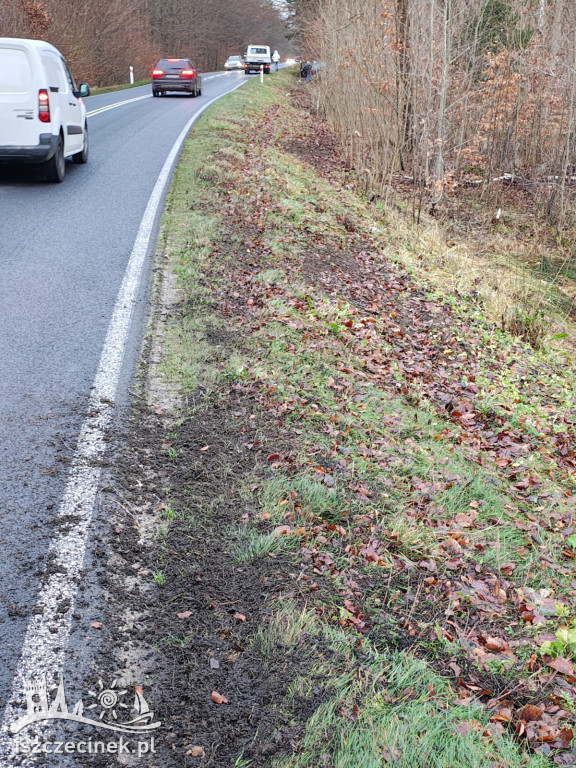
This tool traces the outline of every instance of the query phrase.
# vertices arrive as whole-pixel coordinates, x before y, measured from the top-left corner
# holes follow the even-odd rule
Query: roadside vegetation
[[[358,188],[335,138],[315,112],[309,88],[290,70],[248,84],[208,110],[185,147],[167,202],[162,241],[162,292],[171,286],[172,300],[155,332],[163,337],[148,379],[163,383],[150,396],[164,436],[146,449],[145,464],[158,463],[155,491],[161,513],[159,544],[151,554],[150,574],[159,592],[151,622],[165,629],[157,651],[202,716],[232,735],[218,748],[198,740],[200,725],[175,741],[172,748],[198,765],[351,768],[390,765],[408,768],[576,765],[572,744],[576,704],[576,649],[574,495],[574,368],[545,330],[538,345],[526,334],[504,329],[471,292],[454,283],[451,245],[391,206]],[[208,592],[213,577],[220,593],[202,610],[197,590]],[[228,642],[225,663],[200,660]],[[204,650],[187,657],[195,641]]]
[[[80,6],[73,0],[0,0],[0,36],[42,39],[52,43],[64,54],[75,78],[95,86],[114,86],[129,80],[129,67],[133,66],[135,80],[149,79],[154,66],[159,59],[168,56],[189,57],[202,72],[221,69],[228,55],[242,53],[251,41],[259,41],[286,52],[290,45],[286,38],[286,23],[277,5],[269,0],[245,0],[241,3],[231,0],[179,0],[171,3],[158,0],[86,0]]]
[[[521,2],[514,0],[399,0],[395,2],[365,0],[288,0],[306,57],[323,60],[324,68],[314,87],[314,105],[335,130],[342,154],[354,170],[355,183],[397,211],[407,221],[422,224],[425,259],[439,262],[452,276],[453,287],[473,297],[500,326],[538,346],[547,337],[573,333],[576,314],[574,287],[574,137],[575,77],[574,4],[568,0]]]
[[[142,80],[132,83],[125,83],[112,86],[95,88],[91,89],[91,95],[101,94],[134,88],[144,85],[149,84],[149,79]]]

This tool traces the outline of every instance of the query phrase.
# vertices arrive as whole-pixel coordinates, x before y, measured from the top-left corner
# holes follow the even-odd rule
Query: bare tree
[[[551,214],[568,215],[575,193],[572,181],[576,168],[575,101],[576,40],[572,32],[576,21],[576,5],[570,0],[289,0],[293,23],[307,57],[323,58],[328,66],[314,87],[317,103],[338,131],[351,163],[370,187],[379,186],[383,192],[396,173],[412,181],[416,195],[424,194],[433,209],[448,191],[465,180],[481,185],[485,195],[499,188],[501,177],[528,180]]]
[[[130,66],[134,67],[137,78],[147,77],[159,56],[190,56],[201,69],[219,68],[230,53],[238,53],[252,41],[262,42],[281,49],[286,46],[288,29],[279,8],[270,0],[243,0],[242,5],[235,0],[84,0],[81,4],[74,0],[0,0],[0,34],[47,39],[61,49],[69,60],[72,70],[84,79],[96,84],[126,82]]]

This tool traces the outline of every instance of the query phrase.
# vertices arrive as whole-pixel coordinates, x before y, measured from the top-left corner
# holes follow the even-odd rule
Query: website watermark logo
[[[118,740],[101,741],[93,740],[41,741],[37,736],[33,739],[17,736],[15,741],[14,754],[35,755],[69,755],[77,753],[83,755],[87,754],[120,755],[134,755],[141,757],[146,754],[152,754],[156,752],[155,740],[153,736],[146,740],[141,739],[134,743],[120,735]]]
[[[143,696],[143,689],[139,686],[134,686],[134,700],[130,706],[131,694],[130,689],[119,686],[116,679],[107,689],[100,679],[95,691],[88,692],[89,702],[85,705],[81,698],[70,711],[67,704],[63,678],[59,683],[55,698],[51,700],[48,693],[45,674],[35,679],[25,681],[24,688],[27,713],[10,725],[11,734],[17,734],[31,724],[51,720],[64,720],[87,724],[116,732],[134,734],[148,734],[161,726],[159,721],[154,722],[154,714]]]

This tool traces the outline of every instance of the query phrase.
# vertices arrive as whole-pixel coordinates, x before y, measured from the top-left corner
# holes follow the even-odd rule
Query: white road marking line
[[[241,87],[243,81],[229,91],[214,98],[201,107],[187,123],[176,140],[163,166],[145,209],[113,311],[87,407],[87,415],[82,426],[58,516],[67,519],[67,531],[51,542],[49,557],[52,571],[39,591],[33,616],[29,621],[12,684],[12,690],[0,728],[0,768],[13,768],[17,754],[17,744],[10,734],[10,724],[16,720],[23,703],[23,681],[45,672],[62,672],[79,583],[101,474],[99,462],[106,450],[105,431],[111,425],[123,361],[124,349],[130,330],[142,275],[156,220],[171,173],[184,142],[191,128],[205,110],[223,96]],[[25,756],[21,756],[21,766],[30,764]]]
[[[87,112],[87,116],[90,117],[110,110],[128,104],[152,97],[152,94],[146,94],[146,95],[114,103],[113,104],[98,108],[91,111]]]

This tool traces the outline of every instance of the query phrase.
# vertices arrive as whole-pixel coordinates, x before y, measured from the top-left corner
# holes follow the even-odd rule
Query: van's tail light
[[[40,89],[38,93],[38,116],[40,121],[45,123],[50,122],[50,108],[48,91],[45,89]]]
[[[191,70],[182,70],[181,72],[181,76],[184,77],[192,77],[195,75],[195,71],[193,69]]]
[[[164,71],[159,69],[155,69],[154,71],[153,69],[152,76],[154,78],[158,78],[163,76],[164,75]]]

